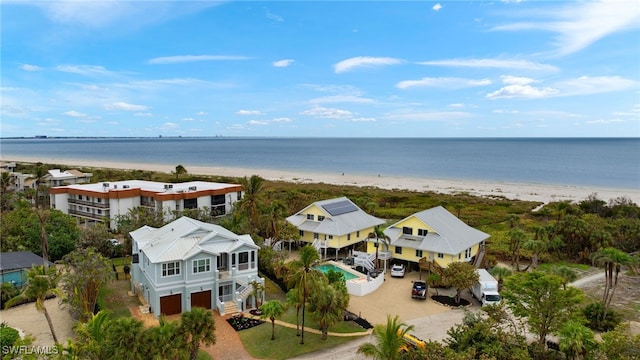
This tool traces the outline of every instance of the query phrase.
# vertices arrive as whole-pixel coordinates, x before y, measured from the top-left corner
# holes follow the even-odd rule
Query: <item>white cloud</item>
[[[506,59],[448,59],[446,60],[439,60],[418,62],[416,63],[422,65],[439,66],[462,67],[491,68],[496,68],[519,69],[526,70],[549,71],[558,71],[557,67],[550,65],[525,60],[513,59],[510,60]]]
[[[436,12],[440,10],[441,8],[442,10],[442,5],[440,3],[436,3],[432,8],[432,10],[436,11]]]
[[[503,83],[506,84],[512,84],[527,85],[529,84],[539,82],[536,80],[531,78],[525,77],[519,77],[507,75],[501,77]]]
[[[552,88],[548,87],[544,88],[538,88],[527,85],[514,84],[512,85],[508,85],[494,92],[487,94],[487,98],[495,99],[500,98],[537,98],[546,97],[557,94],[559,90]]]
[[[387,57],[371,57],[361,56],[347,59],[339,62],[334,65],[334,69],[335,73],[341,73],[353,70],[353,69],[361,67],[373,67],[391,65],[399,64],[403,62],[403,60],[395,58]]]
[[[328,96],[317,98],[310,100],[310,103],[314,104],[329,103],[373,103],[374,101],[373,99],[360,97],[361,96],[349,95],[336,95],[334,96]]]
[[[273,20],[279,22],[283,22],[284,20],[285,19],[281,16],[270,12],[267,12],[266,15],[267,18],[271,20]]]
[[[74,110],[70,110],[72,111],[63,112],[65,113],[63,114],[72,117],[80,118],[89,116],[88,115],[83,113],[78,112]]]
[[[354,122],[376,122],[376,119],[371,117],[361,117],[359,118],[353,118],[349,121]]]
[[[639,85],[638,81],[623,78],[618,76],[607,76],[593,77],[583,76],[578,78],[562,81],[555,85],[562,90],[562,94],[567,96],[578,95],[585,95],[620,91],[630,89],[637,89]]]
[[[640,26],[640,6],[634,1],[599,0],[601,1],[577,2],[572,2],[562,7],[547,11],[538,11],[532,12],[541,16],[542,20],[536,21],[520,22],[494,27],[494,30],[507,31],[530,30],[544,30],[556,33],[554,45],[556,49],[555,55],[560,56],[571,54],[579,51],[589,46],[595,42],[611,34]]]
[[[269,123],[268,121],[260,120],[251,120],[247,122],[247,124],[252,125],[269,125]]]
[[[181,121],[193,121],[196,119],[189,117],[185,117],[187,118],[182,118]]]
[[[264,114],[260,111],[256,110],[240,110],[236,112],[237,115],[248,116],[255,116],[262,115]]]
[[[304,111],[299,114],[318,117],[322,118],[339,119],[347,119],[352,118],[354,114],[347,110],[338,109],[334,108],[327,108],[319,106],[316,106],[312,108]]]
[[[208,113],[204,111],[199,111],[201,112],[197,112],[196,115],[199,116],[204,116],[208,114]]]
[[[106,110],[115,110],[136,111],[143,111],[149,109],[149,106],[131,104],[123,102],[115,102],[115,103],[103,105]]]
[[[40,66],[28,64],[23,64],[20,68],[25,71],[32,72],[40,71],[43,70]]]
[[[281,60],[275,61],[271,64],[275,67],[287,67],[293,64],[295,60],[291,59],[283,59]]]
[[[404,89],[412,87],[434,87],[455,89],[490,85],[491,81],[488,79],[473,80],[475,79],[453,78],[430,78],[426,77],[419,80],[409,80],[401,81],[395,85],[397,88]]]
[[[56,67],[56,70],[63,72],[73,73],[83,75],[110,75],[115,74],[102,66],[88,65],[61,65]]]
[[[420,122],[427,121],[445,121],[456,120],[464,118],[468,118],[472,116],[469,112],[459,112],[454,111],[450,112],[428,111],[416,111],[406,110],[400,112],[392,113],[385,115],[385,119],[393,120],[406,121],[416,121]]]
[[[272,122],[277,123],[288,123],[293,121],[293,120],[287,117],[281,117],[279,118],[275,118],[271,120]]]
[[[217,61],[240,60],[247,60],[251,58],[245,56],[225,55],[180,55],[178,56],[159,57],[148,60],[148,64],[169,64],[189,62],[208,61]]]
[[[143,117],[151,117],[154,115],[151,113],[135,113],[134,116]]]

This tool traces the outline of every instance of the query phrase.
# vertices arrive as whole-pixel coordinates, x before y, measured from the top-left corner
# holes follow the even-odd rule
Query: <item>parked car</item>
[[[427,296],[428,286],[425,282],[421,281],[414,281],[413,284],[411,293],[411,297],[415,299],[419,299],[426,300]]]
[[[394,277],[404,277],[405,275],[405,266],[402,264],[393,264],[391,268],[391,276]]]

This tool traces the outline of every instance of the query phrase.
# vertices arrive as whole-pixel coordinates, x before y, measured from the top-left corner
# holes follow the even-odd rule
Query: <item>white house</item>
[[[159,182],[136,180],[121,181],[86,184],[77,184],[49,188],[51,207],[76,217],[81,223],[102,222],[108,222],[111,229],[115,228],[117,216],[127,215],[131,209],[142,206],[155,211],[162,211],[167,222],[186,209],[197,209],[208,210],[212,216],[222,216],[232,211],[233,204],[241,199],[243,195],[242,186],[238,184],[216,183],[199,181],[171,184]]]
[[[46,185],[49,187],[77,184],[88,183],[92,177],[92,173],[84,173],[78,170],[73,169],[69,170],[62,171],[59,169],[50,169],[43,179]]]
[[[222,314],[254,308],[256,304],[253,281],[263,285],[265,280],[258,277],[258,247],[249,235],[237,235],[220,226],[203,222],[186,217],[182,217],[160,228],[145,226],[129,233],[132,239],[132,257],[131,280],[132,291],[142,296],[149,306],[149,310],[157,316],[161,314],[170,315],[187,311],[196,306],[217,310]]]

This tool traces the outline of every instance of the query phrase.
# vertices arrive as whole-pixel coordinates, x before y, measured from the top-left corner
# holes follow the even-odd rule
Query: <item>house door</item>
[[[212,305],[211,298],[211,290],[206,290],[208,291],[197,292],[191,293],[191,308],[196,307],[202,307],[206,309],[211,309],[211,303]]]
[[[160,297],[160,313],[164,315],[169,315],[180,314],[182,311],[182,307],[181,294],[172,295]]]

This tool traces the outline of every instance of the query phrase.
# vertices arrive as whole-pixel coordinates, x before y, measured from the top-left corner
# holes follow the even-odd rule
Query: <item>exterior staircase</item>
[[[224,303],[224,310],[225,314],[234,314],[239,313],[238,307],[234,301],[229,301]]]
[[[437,274],[440,278],[440,280],[435,284],[438,285],[444,285],[443,279],[444,277],[444,270],[439,264],[434,261],[430,261],[425,257],[424,257],[419,260],[419,267],[421,271],[424,270],[428,272],[428,273],[432,273]]]

